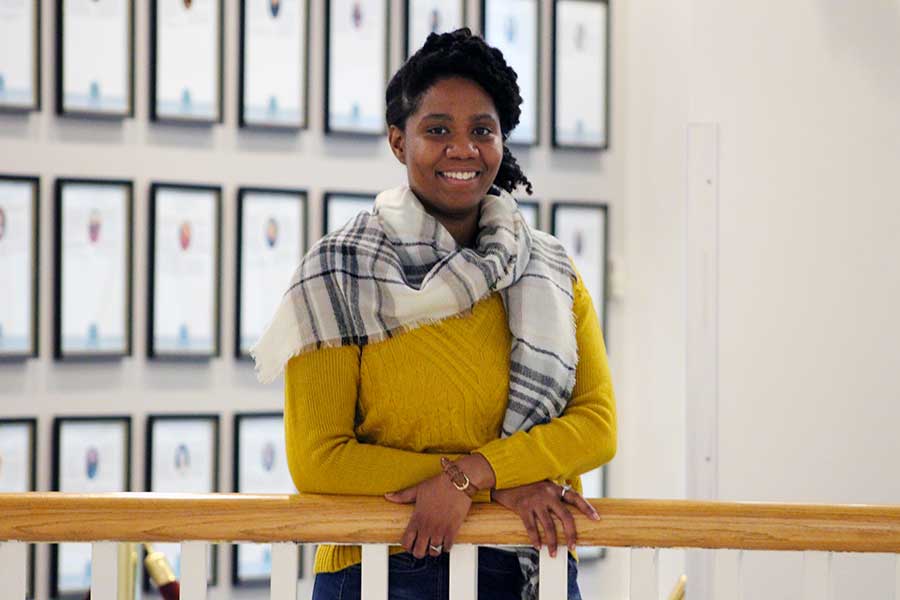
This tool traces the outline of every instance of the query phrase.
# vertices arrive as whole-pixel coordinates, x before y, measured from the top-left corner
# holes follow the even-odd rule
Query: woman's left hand
[[[392,502],[404,504],[415,503],[415,509],[402,538],[402,546],[417,558],[422,558],[427,554],[435,556],[451,549],[456,535],[472,504],[472,500],[466,493],[456,489],[446,474],[442,473],[416,485],[398,492],[385,494],[385,498]]]

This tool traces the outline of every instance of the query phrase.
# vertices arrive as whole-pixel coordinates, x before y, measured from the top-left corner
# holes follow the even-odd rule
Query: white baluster
[[[277,543],[272,545],[272,563],[270,600],[297,600],[297,587],[299,564],[299,547],[293,543]]]
[[[657,600],[659,592],[658,575],[658,549],[652,548],[632,548],[630,552],[630,575],[629,596],[630,600]]]
[[[9,598],[19,600],[25,600],[27,592],[27,553],[28,545],[24,543],[12,542],[0,543],[0,579],[3,583],[4,594],[9,592]]]
[[[455,600],[477,600],[478,578],[478,546],[470,544],[456,544],[450,552],[450,583],[449,596]]]
[[[567,577],[568,553],[565,545],[560,545],[555,558],[551,557],[547,546],[543,544],[540,551],[539,568],[539,600],[558,600],[567,596]]]
[[[91,600],[117,600],[118,588],[118,542],[97,542],[92,544],[91,565]]]
[[[727,598],[737,600],[743,600],[744,594],[742,565],[743,559],[743,550],[719,550],[715,552],[714,568],[715,579],[713,598]]]
[[[895,583],[895,587],[894,600],[900,600],[900,555],[897,555],[896,561],[895,574],[896,581]]]
[[[388,546],[381,544],[363,544],[362,549],[362,600],[388,600]]]
[[[803,557],[803,600],[830,600],[832,596],[832,553],[809,551],[805,551]]]
[[[204,542],[183,542],[181,546],[180,565],[180,599],[185,600],[205,600],[207,593],[208,571],[208,544]]]

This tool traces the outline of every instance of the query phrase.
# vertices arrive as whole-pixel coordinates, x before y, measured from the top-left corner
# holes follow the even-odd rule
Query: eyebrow
[[[453,121],[454,119],[451,115],[444,113],[431,113],[423,116],[423,120],[428,119],[443,121]],[[488,113],[483,113],[472,116],[471,121],[486,120],[496,121],[496,118],[492,115]]]

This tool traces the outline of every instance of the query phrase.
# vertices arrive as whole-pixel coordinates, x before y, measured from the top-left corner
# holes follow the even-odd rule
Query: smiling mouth
[[[473,180],[480,176],[481,171],[475,171],[468,170],[464,171],[439,171],[438,175],[443,179],[453,183],[465,183]]]

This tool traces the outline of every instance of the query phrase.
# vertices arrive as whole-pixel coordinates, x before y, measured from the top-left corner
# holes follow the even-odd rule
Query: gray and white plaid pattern
[[[487,196],[482,200],[478,235],[474,249],[458,247],[452,236],[424,208],[408,187],[402,186],[378,194],[373,213],[361,213],[351,222],[317,242],[301,262],[271,324],[251,350],[261,382],[274,381],[291,357],[317,348],[376,343],[401,332],[464,313],[495,291],[502,293],[512,339],[510,358],[509,399],[502,427],[503,438],[561,415],[572,394],[578,357],[573,309],[573,283],[576,276],[564,248],[552,235],[529,228],[508,192]],[[527,583],[523,598],[532,598],[536,594],[538,553],[529,548],[517,550]]]

